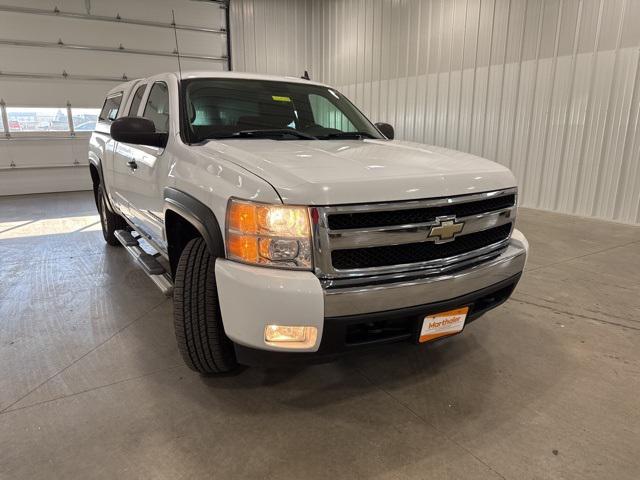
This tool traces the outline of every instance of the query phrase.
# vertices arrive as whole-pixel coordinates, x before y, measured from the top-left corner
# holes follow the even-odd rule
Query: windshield
[[[240,79],[211,78],[184,80],[184,91],[190,142],[196,143],[215,138],[268,138],[285,139],[384,138],[362,113],[341,94],[333,89],[310,84],[287,82]]]

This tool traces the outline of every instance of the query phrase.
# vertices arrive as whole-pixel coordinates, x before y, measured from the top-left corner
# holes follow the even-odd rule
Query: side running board
[[[148,276],[161,290],[167,296],[171,296],[173,292],[173,283],[170,275],[161,263],[157,261],[156,255],[152,255],[144,251],[139,244],[138,237],[134,237],[129,231],[123,230],[117,230],[113,234],[133,258],[137,261]]]

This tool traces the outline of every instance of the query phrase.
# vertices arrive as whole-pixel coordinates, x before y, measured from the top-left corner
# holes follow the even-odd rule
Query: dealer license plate
[[[457,333],[463,329],[469,307],[465,307],[457,309],[426,316],[423,321],[419,339],[421,343]]]

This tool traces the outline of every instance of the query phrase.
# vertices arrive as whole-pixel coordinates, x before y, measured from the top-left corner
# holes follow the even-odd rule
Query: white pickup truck
[[[226,373],[239,366],[326,360],[351,351],[396,341],[425,342],[461,332],[467,324],[506,300],[516,286],[525,265],[529,243],[514,227],[517,209],[517,183],[508,168],[476,156],[433,146],[393,140],[393,128],[387,124],[372,124],[348,99],[332,87],[303,79],[220,72],[195,72],[186,74],[168,73],[120,84],[108,93],[89,147],[90,170],[105,240],[110,245],[123,245],[165,293],[173,296],[175,332],[180,351],[188,366],[201,373]]]

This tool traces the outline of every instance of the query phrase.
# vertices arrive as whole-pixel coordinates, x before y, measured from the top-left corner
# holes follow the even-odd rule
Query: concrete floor
[[[335,363],[288,371],[250,369],[229,378],[202,378],[183,366],[174,342],[171,305],[122,250],[105,246],[89,192],[0,198],[0,479],[103,478],[276,478],[309,479],[315,478],[590,479],[639,479],[640,471],[640,228],[521,209],[519,225],[531,241],[532,251],[527,272],[511,300],[465,330],[462,335],[423,347],[396,345]]]

